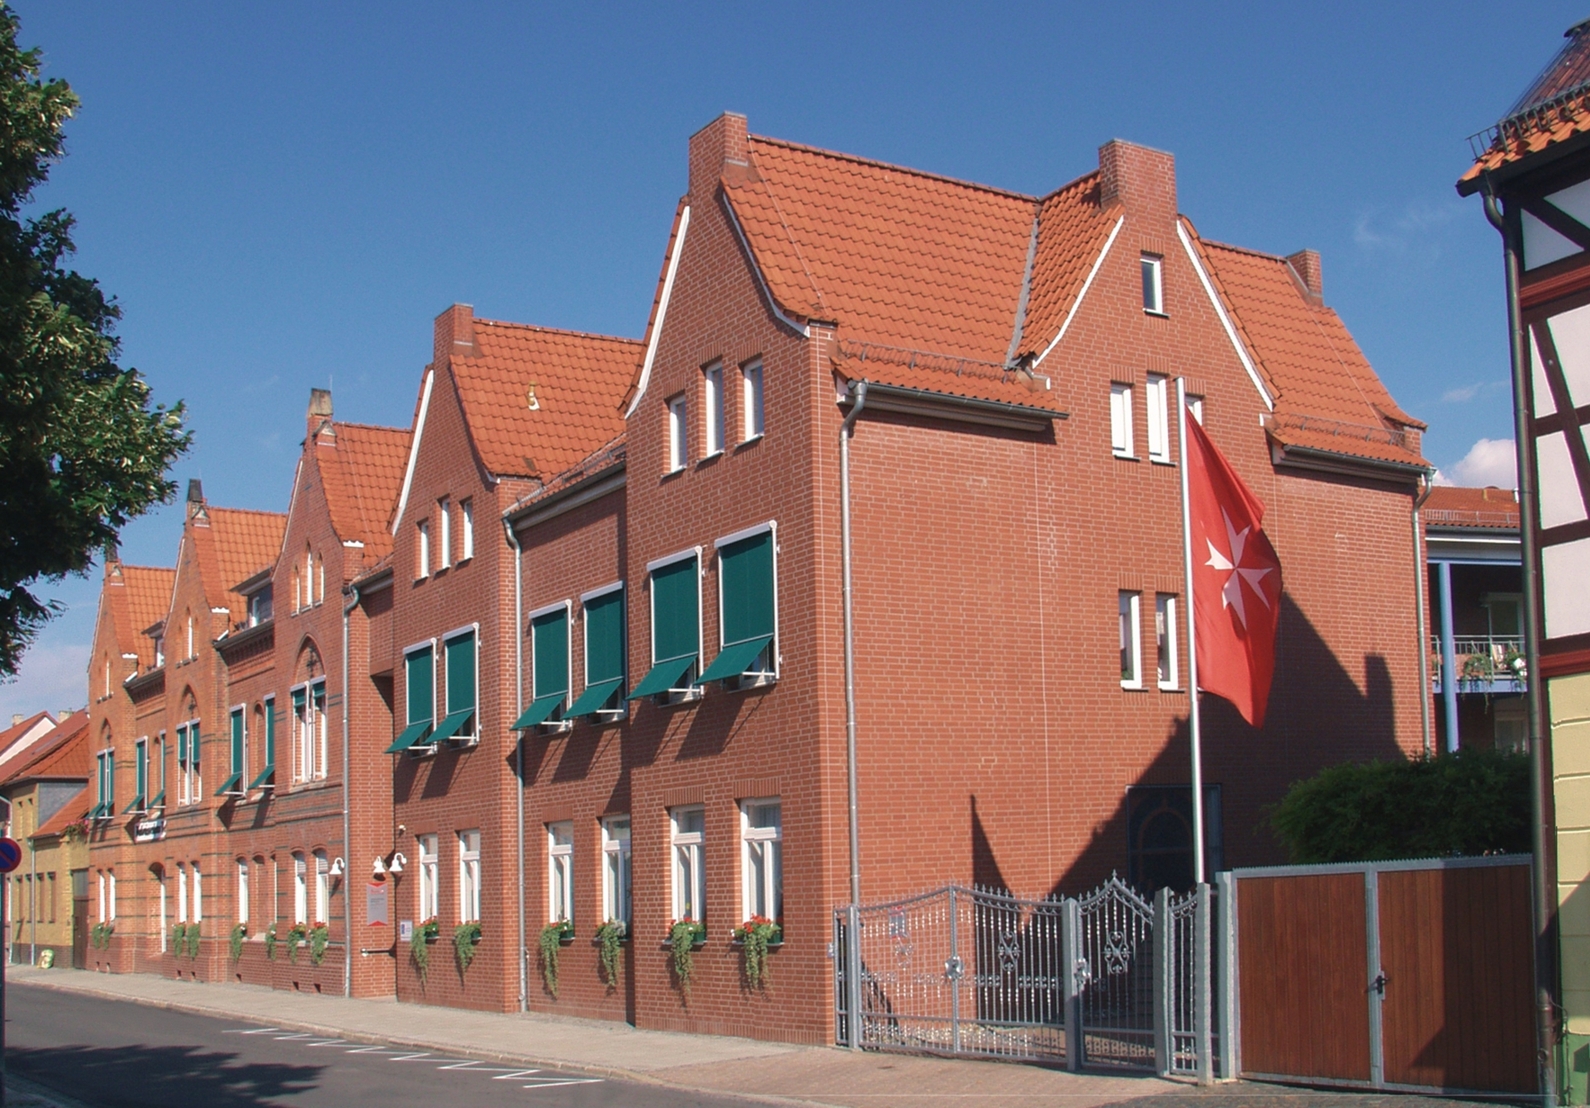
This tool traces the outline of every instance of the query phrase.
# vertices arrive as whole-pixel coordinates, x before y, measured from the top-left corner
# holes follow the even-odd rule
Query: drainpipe
[[[357,586],[351,584],[347,587],[348,599],[342,610],[342,676],[343,704],[341,734],[343,811],[342,816],[344,871],[342,879],[343,885],[345,930],[344,943],[344,997],[351,997],[351,983],[353,924],[353,909],[350,891],[354,864],[351,837],[351,790],[350,733],[351,697],[349,653],[350,647],[350,615],[361,599]]]
[[[1550,755],[1543,732],[1546,717],[1539,654],[1540,611],[1538,570],[1538,495],[1529,461],[1529,372],[1519,297],[1520,265],[1518,234],[1500,210],[1487,178],[1482,195],[1486,217],[1503,237],[1514,415],[1514,429],[1521,530],[1527,718],[1532,785],[1532,875],[1535,935],[1535,975],[1538,1057],[1543,1105],[1550,1108],[1557,1102],[1556,1066],[1557,1022],[1555,863],[1552,837],[1553,803]]]
[[[524,866],[524,835],[525,823],[524,790],[523,733],[516,733],[516,810],[517,830],[516,843],[517,873],[518,1000],[520,1012],[527,1011],[527,971],[526,914]],[[507,541],[514,549],[514,628],[516,696],[515,721],[523,711],[523,636],[521,628],[522,610],[521,545],[508,518],[504,515],[503,523]]]
[[[1457,699],[1457,678],[1455,655],[1451,568],[1451,562],[1438,561],[1441,598],[1441,661],[1443,673],[1443,708],[1446,731],[1446,753],[1456,753],[1459,748],[1459,725]]]
[[[1424,756],[1428,758],[1433,754],[1432,717],[1429,685],[1428,636],[1426,617],[1426,584],[1428,569],[1426,565],[1420,513],[1434,486],[1431,481],[1432,469],[1419,478],[1422,488],[1415,501],[1411,515],[1416,582],[1416,618],[1418,642],[1419,688],[1421,715],[1422,748]]]
[[[855,687],[850,480],[850,456],[849,443],[854,423],[865,407],[868,383],[863,380],[852,385],[852,409],[843,420],[840,435],[841,484],[842,488],[841,521],[844,652],[849,860],[849,888],[851,905],[860,906],[860,885]]]

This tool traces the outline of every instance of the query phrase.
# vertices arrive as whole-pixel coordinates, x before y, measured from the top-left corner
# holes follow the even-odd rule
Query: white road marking
[[[387,1059],[390,1061],[405,1061],[432,1057],[431,1052],[417,1052],[415,1053],[401,1054]]]
[[[291,1033],[289,1034],[275,1036],[275,1041],[284,1041],[306,1039],[314,1037],[307,1033]]]
[[[506,1080],[524,1076],[532,1075],[541,1072],[539,1069],[526,1069],[506,1073],[492,1078],[494,1080]]]
[[[378,1046],[368,1046],[364,1047],[349,1049],[345,1053],[356,1054],[370,1054],[399,1053],[388,1048]]]
[[[266,1028],[242,1029],[243,1028],[231,1029],[225,1029],[222,1033],[228,1033],[249,1035],[264,1034],[276,1032],[284,1030],[276,1027],[268,1027]]]
[[[310,1047],[320,1047],[340,1044],[346,1041],[337,1037],[316,1042],[307,1043],[306,1045]]]
[[[523,1089],[542,1089],[563,1086],[591,1083],[599,1083],[603,1079],[585,1078],[571,1078],[573,1079],[551,1080],[523,1085]]]

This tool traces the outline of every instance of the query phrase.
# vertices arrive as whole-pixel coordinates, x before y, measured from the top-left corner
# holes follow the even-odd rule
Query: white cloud
[[[1465,456],[1446,470],[1438,470],[1434,478],[1435,484],[1471,487],[1492,486],[1511,489],[1516,487],[1515,447],[1512,440],[1496,440],[1481,438],[1471,448]]]
[[[1354,223],[1353,236],[1355,244],[1365,251],[1404,254],[1414,247],[1416,240],[1423,241],[1441,234],[1446,226],[1467,213],[1460,201],[1444,199],[1436,202],[1418,201],[1405,205],[1401,211],[1389,214],[1380,209],[1371,209],[1360,213]]]
[[[1466,386],[1450,389],[1443,393],[1440,398],[1442,403],[1464,403],[1474,399],[1482,393],[1490,393],[1505,388],[1508,382],[1502,381],[1492,381],[1488,382],[1477,382]]]
[[[43,709],[54,715],[63,709],[84,707],[87,691],[87,663],[90,646],[86,642],[55,645],[36,644],[25,653],[17,678],[0,685],[0,727],[8,726],[12,714],[30,715]]]

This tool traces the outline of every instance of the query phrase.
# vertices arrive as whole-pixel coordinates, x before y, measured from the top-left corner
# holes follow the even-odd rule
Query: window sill
[[[1123,461],[1138,462],[1142,460],[1140,457],[1133,454],[1117,452],[1112,451],[1112,457],[1116,460]]]
[[[752,446],[759,442],[764,438],[764,434],[760,433],[741,441],[736,447],[736,451]]]
[[[1138,692],[1148,691],[1144,685],[1140,683],[1134,683],[1120,682],[1121,691]]]
[[[1168,467],[1174,467],[1176,463],[1171,457],[1156,457],[1150,456],[1150,460],[1153,464]]]
[[[679,476],[687,471],[688,466],[681,466],[667,471],[662,475],[661,480],[666,482]]]
[[[1156,318],[1169,319],[1168,313],[1161,310],[1157,310],[1145,308],[1144,315]]]
[[[470,562],[474,556],[473,554],[467,554],[457,560],[457,562],[453,564],[455,569],[461,568]]]
[[[670,689],[654,698],[655,703],[660,707],[671,707],[694,703],[701,700],[704,694],[702,689],[698,686],[694,686],[688,689]]]
[[[709,464],[715,462],[724,456],[724,450],[718,449],[707,454],[700,458],[696,463],[696,467],[700,468]]]
[[[1171,684],[1161,684],[1156,687],[1161,692],[1181,694],[1185,692],[1179,685]]]

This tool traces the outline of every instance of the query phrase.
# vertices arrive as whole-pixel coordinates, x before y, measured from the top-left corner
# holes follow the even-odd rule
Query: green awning
[[[275,784],[270,780],[274,777],[275,768],[273,763],[268,763],[258,776],[248,787],[248,792],[251,792],[262,787],[268,782]]]
[[[622,678],[616,678],[587,686],[583,693],[568,710],[565,714],[565,718],[572,719],[593,714],[604,706],[615,692],[622,684]]]
[[[95,821],[105,815],[105,806],[104,802],[100,802],[90,812],[88,818]]]
[[[140,812],[144,810],[144,799],[141,795],[134,799],[122,813],[124,815]]]
[[[454,712],[446,716],[427,741],[431,743],[438,743],[453,738],[468,722],[474,715],[475,709],[471,707],[463,710]]]
[[[241,795],[237,787],[241,781],[242,771],[236,771],[228,777],[214,795],[218,797],[226,795]]]
[[[558,692],[536,698],[532,703],[512,725],[511,730],[529,730],[547,721],[565,699],[566,692]]]
[[[697,657],[694,653],[656,663],[626,699],[631,701],[647,697],[661,695],[673,688],[680,687],[679,682],[695,662]]]
[[[703,673],[694,682],[699,685],[710,681],[730,679],[741,675],[771,641],[772,636],[768,635],[725,646],[719,654]]]
[[[431,722],[429,719],[410,724],[394,741],[384,752],[391,754],[401,752],[425,740],[431,729]]]
[[[164,809],[165,792],[163,788],[147,805],[147,810]]]

